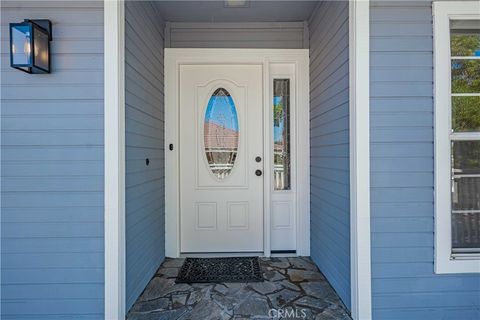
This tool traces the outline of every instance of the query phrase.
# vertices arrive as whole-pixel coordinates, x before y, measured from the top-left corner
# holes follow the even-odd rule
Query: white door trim
[[[297,154],[298,171],[297,180],[298,187],[297,214],[299,221],[297,228],[297,234],[300,238],[297,242],[297,255],[309,255],[310,192],[309,171],[309,65],[308,50],[304,49],[199,49],[165,48],[165,55],[165,169],[165,211],[165,241],[166,257],[180,257],[180,218],[179,207],[180,199],[179,176],[179,117],[178,110],[179,84],[178,71],[180,65],[191,64],[255,64],[263,66],[264,87],[269,89],[269,64],[274,63],[291,63],[296,65],[297,71],[297,99],[298,121],[296,138],[298,147]],[[264,169],[264,256],[270,256],[270,185],[271,176],[269,171]],[[270,145],[265,142],[264,163],[270,163]],[[270,141],[271,129],[265,124],[265,141]],[[270,94],[264,94],[264,106],[271,104]],[[265,123],[270,117],[268,108],[264,108],[264,115]],[[173,144],[173,151],[170,150],[170,144]]]
[[[369,0],[351,0],[349,4],[349,49],[350,107],[349,111],[350,123],[350,204],[351,290],[351,313],[354,320],[367,320],[372,318],[371,293],[370,213],[370,159],[369,88],[369,13],[370,9]]]
[[[104,289],[105,319],[111,320],[124,319],[126,306],[125,289],[126,278],[125,245],[125,98],[124,49],[125,45],[124,36],[125,13],[124,1],[112,0],[104,0],[104,7],[104,207],[104,238],[105,244],[104,251]]]

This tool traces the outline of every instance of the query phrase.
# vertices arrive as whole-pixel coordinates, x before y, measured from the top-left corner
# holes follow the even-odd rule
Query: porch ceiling
[[[248,7],[244,8],[226,8],[223,1],[180,1],[155,1],[165,21],[174,22],[284,22],[303,21],[308,19],[318,1],[250,1]]]

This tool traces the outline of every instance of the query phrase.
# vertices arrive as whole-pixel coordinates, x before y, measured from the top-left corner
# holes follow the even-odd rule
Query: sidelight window
[[[274,168],[273,172],[274,176],[274,190],[291,190],[291,165],[290,120],[290,79],[274,79],[273,86],[273,132],[274,140],[273,149]]]

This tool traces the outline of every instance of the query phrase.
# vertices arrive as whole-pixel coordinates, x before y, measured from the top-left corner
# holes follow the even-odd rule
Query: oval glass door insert
[[[232,98],[227,90],[223,88],[218,88],[210,98],[208,104],[205,115],[204,124],[204,142],[205,152],[209,167],[213,175],[218,179],[224,179],[230,175],[234,166],[237,154],[239,143],[239,128],[236,108]]]

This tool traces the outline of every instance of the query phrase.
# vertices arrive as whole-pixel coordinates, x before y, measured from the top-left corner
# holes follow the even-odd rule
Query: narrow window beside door
[[[290,79],[274,79],[273,84],[273,117],[274,153],[274,190],[291,190],[291,166],[290,159],[291,155],[290,148]]]

